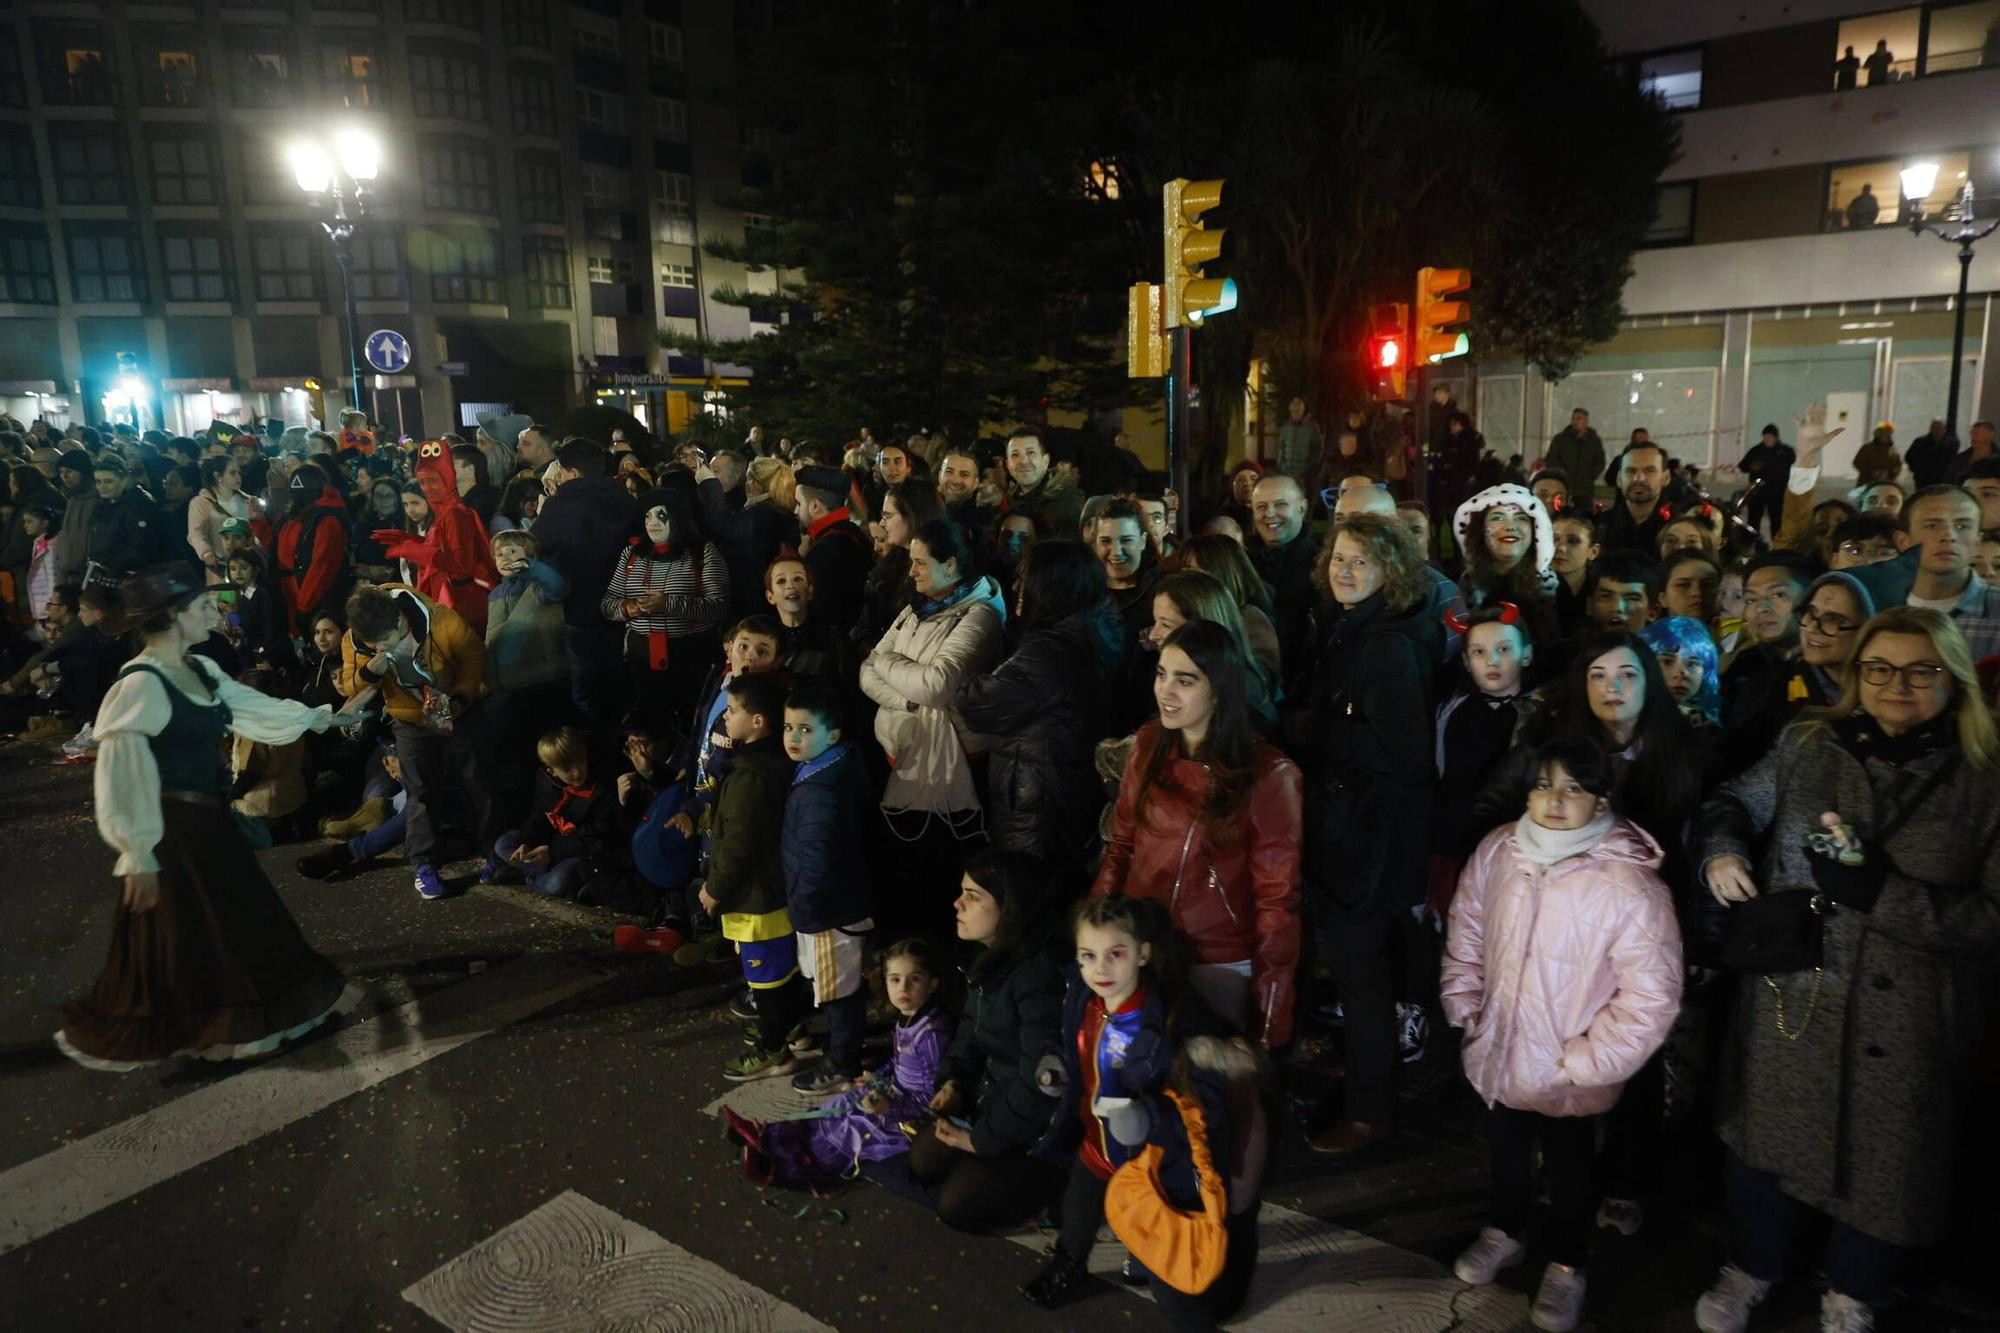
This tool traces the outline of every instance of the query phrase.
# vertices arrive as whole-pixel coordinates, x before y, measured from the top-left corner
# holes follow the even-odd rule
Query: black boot
[[[318,880],[328,880],[353,866],[357,861],[345,842],[339,842],[320,851],[308,854],[297,861],[296,868],[301,875]]]
[[[1089,1277],[1085,1260],[1071,1257],[1058,1246],[1054,1250],[1047,1265],[1041,1273],[1022,1287],[1023,1294],[1031,1303],[1043,1308],[1053,1308],[1065,1302],[1077,1286]]]

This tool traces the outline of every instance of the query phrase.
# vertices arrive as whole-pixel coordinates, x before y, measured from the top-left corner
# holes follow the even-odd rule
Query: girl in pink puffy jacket
[[[1462,1057],[1467,1078],[1490,1108],[1486,1131],[1493,1162],[1492,1221],[1454,1265],[1460,1280],[1482,1285],[1525,1256],[1527,1223],[1535,1192],[1531,1152],[1539,1141],[1550,1200],[1546,1245],[1550,1258],[1530,1316],[1537,1329],[1568,1330],[1580,1319],[1585,1287],[1582,1268],[1595,1198],[1590,1178],[1595,1117],[1615,1105],[1624,1084],[1662,1044],[1679,1005],[1683,968],[1679,930],[1668,889],[1657,873],[1661,848],[1644,830],[1610,810],[1610,760],[1592,740],[1559,739],[1542,748],[1525,815],[1485,836],[1466,865],[1451,907],[1441,997],[1448,1022],[1464,1030]]]

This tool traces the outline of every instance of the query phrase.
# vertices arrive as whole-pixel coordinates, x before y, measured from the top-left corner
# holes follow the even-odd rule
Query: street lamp
[[[1936,184],[1939,167],[1933,160],[1912,163],[1900,172],[1902,193],[1911,210],[1910,230],[1920,236],[1927,232],[1944,241],[1959,245],[1960,272],[1955,309],[1955,323],[1946,420],[1947,434],[1955,433],[1961,382],[1967,294],[1970,268],[1976,243],[2000,228],[2000,218],[1980,229],[1975,225],[1973,188],[1968,175],[1952,204],[1945,209],[1944,219],[1957,222],[1956,230],[1947,230],[1925,220],[1923,206]]]
[[[379,142],[366,130],[347,126],[332,133],[330,146],[310,140],[296,141],[287,153],[299,188],[310,197],[319,222],[333,246],[342,276],[350,370],[352,408],[361,410],[361,383],[359,374],[358,319],[354,292],[351,240],[366,215],[366,191],[379,172],[381,153]]]

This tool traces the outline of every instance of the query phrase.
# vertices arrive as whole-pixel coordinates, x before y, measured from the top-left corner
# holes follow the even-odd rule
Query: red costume
[[[416,450],[415,475],[433,512],[431,526],[421,537],[394,528],[373,530],[372,536],[392,559],[408,560],[416,570],[418,591],[453,609],[483,637],[487,621],[487,594],[501,580],[491,554],[489,537],[483,522],[459,497],[450,446],[445,440],[425,440]]]

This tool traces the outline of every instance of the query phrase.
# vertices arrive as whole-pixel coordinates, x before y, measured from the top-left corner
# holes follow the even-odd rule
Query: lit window
[[[1835,90],[1887,85],[1914,77],[1918,66],[1922,13],[1921,8],[1883,11],[1839,23],[1832,71]]]
[[[692,288],[695,284],[693,265],[673,262],[663,262],[660,266],[661,283],[665,286]]]
[[[1694,49],[1641,58],[1637,63],[1639,85],[1642,91],[1658,99],[1669,110],[1691,110],[1700,107],[1702,85],[1702,50]]]
[[[1925,215],[1941,215],[1964,187],[1970,168],[1969,155],[1963,151],[1926,155],[1922,160],[1937,163],[1939,169],[1929,197],[1921,202],[1902,199],[1901,171],[1915,159],[1890,159],[1840,165],[1829,169],[1825,230],[1862,230],[1878,226],[1894,226],[1906,222],[1914,205],[1920,202]]]

